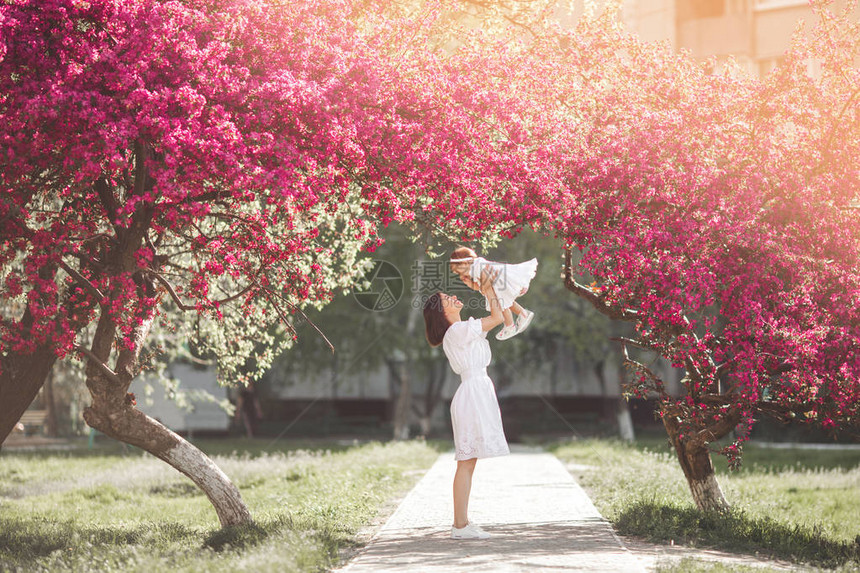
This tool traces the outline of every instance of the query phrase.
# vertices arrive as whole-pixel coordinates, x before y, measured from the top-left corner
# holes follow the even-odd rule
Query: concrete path
[[[443,454],[361,552],[339,571],[343,573],[372,573],[407,572],[412,573],[496,571],[501,572],[578,571],[607,572],[645,572],[644,565],[625,548],[584,492],[557,458],[541,451],[519,448],[509,456],[478,461],[474,477],[470,505],[470,519],[493,535],[490,540],[453,540],[449,538],[453,512],[451,492],[455,464],[452,453]]]

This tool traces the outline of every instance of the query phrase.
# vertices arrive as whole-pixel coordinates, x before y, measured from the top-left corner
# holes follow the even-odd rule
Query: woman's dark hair
[[[430,296],[425,302],[423,307],[423,311],[425,323],[425,332],[427,340],[431,347],[439,346],[442,342],[445,334],[451,323],[444,313],[443,305],[441,295],[437,292]]]

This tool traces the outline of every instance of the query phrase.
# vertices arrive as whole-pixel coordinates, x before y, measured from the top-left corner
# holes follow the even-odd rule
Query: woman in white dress
[[[473,473],[478,459],[509,454],[494,386],[486,371],[491,359],[491,353],[486,334],[501,323],[503,319],[500,305],[493,289],[491,274],[485,273],[481,282],[481,291],[490,302],[490,315],[481,319],[470,318],[464,322],[459,316],[463,306],[457,297],[435,292],[424,304],[424,314],[427,339],[432,347],[441,344],[454,372],[460,375],[462,381],[451,402],[451,411],[457,466],[453,484],[454,518],[451,537],[457,539],[486,538],[490,535],[468,520],[468,504]]]

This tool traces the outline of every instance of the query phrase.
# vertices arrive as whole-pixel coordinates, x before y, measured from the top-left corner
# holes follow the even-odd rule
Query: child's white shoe
[[[529,326],[531,322],[534,317],[534,312],[530,311],[524,308],[519,315],[516,324],[516,330],[517,334],[525,330]]]
[[[472,523],[468,523],[465,527],[461,528],[452,527],[451,536],[452,539],[488,539],[491,535]]]
[[[497,340],[504,340],[508,339],[517,334],[518,330],[516,324],[510,324],[512,325],[507,325],[502,328],[495,336]]]

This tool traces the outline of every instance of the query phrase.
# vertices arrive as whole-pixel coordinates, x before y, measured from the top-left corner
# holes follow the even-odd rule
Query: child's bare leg
[[[512,306],[510,307],[510,311],[511,311],[515,314],[519,315],[523,312],[524,308],[516,302],[513,302]]]
[[[507,326],[511,326],[514,324],[512,314],[510,309],[504,309],[502,312],[505,325]]]

